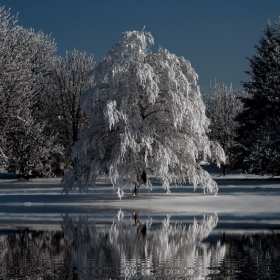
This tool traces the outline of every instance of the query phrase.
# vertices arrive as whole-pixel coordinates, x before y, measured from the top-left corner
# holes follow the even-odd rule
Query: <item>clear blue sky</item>
[[[249,63],[246,57],[251,57],[255,52],[254,45],[257,44],[269,18],[273,23],[277,21],[280,14],[280,0],[0,0],[0,5],[11,9],[12,14],[19,12],[19,24],[27,28],[32,27],[37,31],[41,30],[47,34],[51,34],[57,44],[57,54],[63,56],[66,50],[70,51],[74,49],[94,54],[96,63],[104,57],[112,45],[121,39],[122,32],[133,30],[142,30],[145,25],[145,31],[150,31],[155,39],[155,51],[160,45],[178,56],[183,56],[190,61],[193,67],[199,76],[199,85],[204,88],[209,86],[210,82],[215,80],[228,85],[232,83],[234,89],[241,89],[240,82],[249,80],[249,76],[242,71],[249,69]]]

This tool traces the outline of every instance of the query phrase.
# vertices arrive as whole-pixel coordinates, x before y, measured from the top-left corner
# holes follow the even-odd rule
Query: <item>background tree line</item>
[[[258,45],[255,44],[256,54],[249,58],[249,62],[250,70],[244,72],[249,75],[249,81],[241,83],[243,90],[242,92],[236,91],[216,83],[209,91],[204,91],[204,98],[207,108],[207,115],[211,120],[209,137],[216,139],[220,142],[226,153],[229,157],[233,169],[239,169],[249,173],[280,175],[280,103],[280,18],[273,28],[269,20],[267,26],[262,35]]]
[[[81,93],[91,86],[93,81],[90,71],[94,68],[93,55],[76,51],[66,53],[65,58],[55,56],[56,44],[51,37],[40,32],[36,32],[32,29],[27,29],[17,25],[17,16],[11,16],[9,11],[1,7],[0,12],[0,121],[0,167],[4,168],[11,172],[18,173],[24,176],[31,174],[37,176],[50,176],[55,173],[60,173],[71,164],[70,155],[70,147],[77,138],[78,132],[85,122],[85,118],[80,109],[80,101]]]
[[[100,80],[99,74],[103,73],[104,69],[94,67],[93,55],[78,51],[66,52],[65,57],[59,57],[55,55],[56,45],[51,36],[17,25],[17,16],[11,16],[9,11],[0,6],[0,167],[12,172],[27,176],[31,174],[35,176],[50,176],[54,174],[61,174],[73,164],[70,154],[73,143],[77,141],[79,133],[90,119],[81,109],[81,95],[94,87],[95,80]],[[203,91],[203,98],[206,109],[206,115],[211,120],[208,134],[209,138],[220,143],[234,168],[239,168],[248,172],[280,174],[280,168],[280,139],[279,127],[280,77],[280,20],[274,26],[269,22],[259,43],[256,47],[256,54],[249,59],[250,70],[245,72],[250,76],[250,81],[242,83],[243,91],[236,91],[229,87],[216,83],[208,90]]]

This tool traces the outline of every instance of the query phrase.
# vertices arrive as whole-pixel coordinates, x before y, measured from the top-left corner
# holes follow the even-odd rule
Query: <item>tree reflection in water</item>
[[[216,245],[210,245],[202,242],[211,232],[218,222],[218,218],[216,214],[205,217],[199,224],[196,220],[187,228],[184,224],[171,223],[169,216],[164,220],[160,228],[151,230],[152,221],[149,220],[142,226],[138,217],[134,213],[135,223],[124,223],[122,219],[116,220],[109,229],[104,229],[98,228],[94,222],[91,222],[85,218],[81,218],[77,221],[66,216],[64,218],[63,231],[74,241],[75,249],[72,256],[76,263],[79,270],[79,275],[84,279],[94,279],[94,277],[115,277],[125,279],[135,279],[141,276],[141,279],[150,279],[150,277],[161,279],[168,279],[176,277],[187,277],[187,279],[203,279],[213,271],[209,267],[218,267],[226,252],[226,245],[222,245],[219,240]]]
[[[62,232],[48,231],[33,231],[26,230],[10,235],[6,238],[0,238],[0,279],[58,279],[78,279],[74,272],[71,260],[71,253],[72,245]]]
[[[220,268],[219,277],[215,277],[211,279],[222,279],[220,280],[229,279],[231,280],[236,279],[259,279],[276,280],[280,279],[280,233],[270,232],[272,233],[262,233],[238,235],[228,236],[224,241],[227,247],[225,258]]]
[[[188,226],[177,223],[172,223],[169,216],[163,220],[159,227],[149,219],[143,222],[136,212],[130,220],[125,220],[122,211],[108,228],[83,217],[76,219],[65,216],[62,226],[64,232],[44,231],[20,231],[7,237],[0,237],[0,279],[79,279],[83,280],[98,279],[214,279],[232,280],[237,279],[280,279],[280,233],[270,233],[240,234],[217,236],[212,234],[208,241],[204,240],[217,225],[218,218],[215,214],[204,217],[199,223],[195,220]]]

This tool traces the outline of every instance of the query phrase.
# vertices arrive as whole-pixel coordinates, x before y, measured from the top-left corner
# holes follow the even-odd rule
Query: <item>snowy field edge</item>
[[[0,213],[7,212],[20,212],[28,210],[27,212],[38,211],[66,213],[70,211],[79,213],[96,209],[124,209],[147,210],[152,212],[189,213],[252,213],[256,214],[273,213],[280,213],[279,194],[280,196],[280,179],[276,177],[236,174],[230,174],[226,177],[219,177],[219,169],[217,172],[211,174],[214,180],[218,183],[219,189],[219,195],[203,194],[201,189],[197,188],[194,192],[192,185],[179,186],[171,189],[171,193],[167,194],[160,184],[156,180],[152,191],[148,191],[144,186],[141,187],[140,196],[136,197],[132,196],[132,188],[124,188],[125,196],[120,200],[114,193],[114,191],[110,184],[104,179],[99,180],[95,189],[89,189],[88,193],[79,193],[79,191],[72,191],[68,195],[62,194],[61,178],[41,179],[33,179],[29,181],[20,179],[0,179]]]

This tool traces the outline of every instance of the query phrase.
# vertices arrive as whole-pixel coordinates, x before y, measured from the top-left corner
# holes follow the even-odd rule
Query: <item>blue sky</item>
[[[273,23],[277,21],[280,14],[280,0],[78,0],[0,0],[0,5],[11,9],[12,14],[19,12],[19,24],[27,28],[32,27],[37,31],[41,30],[47,34],[51,34],[57,44],[57,55],[64,55],[66,50],[70,51],[74,49],[94,54],[97,64],[106,54],[112,45],[121,39],[122,32],[133,30],[142,30],[144,26],[146,31],[151,32],[155,40],[154,51],[160,46],[179,56],[183,56],[191,62],[192,66],[199,75],[199,85],[204,88],[209,86],[215,79],[222,84],[233,85],[233,89],[241,89],[240,81],[249,81],[249,76],[242,71],[249,69],[249,61],[245,57],[251,57],[255,52],[254,45],[257,44],[269,18]]]

